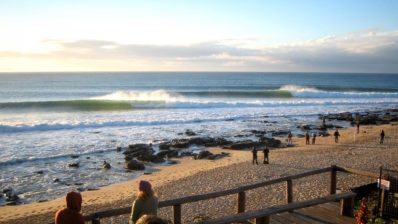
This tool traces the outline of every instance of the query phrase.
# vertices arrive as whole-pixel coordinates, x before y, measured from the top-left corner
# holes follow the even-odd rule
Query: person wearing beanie
[[[158,198],[157,197],[152,189],[150,182],[143,180],[139,182],[138,191],[136,198],[133,203],[132,207],[132,211],[130,217],[129,224],[136,224],[138,219],[142,216],[145,215],[157,215],[158,202]]]
[[[79,213],[81,209],[82,199],[82,197],[80,193],[76,192],[69,192],[66,197],[66,208],[58,210],[55,215],[55,224],[84,224],[84,220],[83,216]]]

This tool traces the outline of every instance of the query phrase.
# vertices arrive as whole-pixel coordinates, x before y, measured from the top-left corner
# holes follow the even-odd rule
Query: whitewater
[[[347,74],[281,73],[170,73],[0,73],[0,145],[1,149],[0,162],[0,189],[11,187],[24,199],[26,203],[59,197],[67,191],[73,189],[85,190],[127,180],[142,174],[142,172],[125,172],[123,165],[123,155],[114,151],[118,147],[124,147],[134,143],[153,143],[155,147],[162,141],[184,137],[184,132],[189,129],[201,136],[223,137],[232,140],[240,140],[253,137],[248,135],[251,130],[290,130],[298,134],[302,132],[296,127],[303,124],[319,124],[319,114],[346,112],[362,112],[398,107],[398,75],[390,74]],[[103,160],[111,162],[112,169],[106,172],[100,168]],[[78,161],[83,165],[78,169],[69,169],[67,164]],[[150,172],[156,165],[150,164],[145,172]],[[341,126],[350,126],[346,122]],[[0,204],[4,203],[0,197]]]

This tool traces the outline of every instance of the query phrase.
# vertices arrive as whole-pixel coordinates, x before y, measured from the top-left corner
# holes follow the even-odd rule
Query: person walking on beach
[[[309,145],[310,143],[310,135],[308,131],[307,131],[305,135],[306,143],[306,145]]]
[[[335,133],[334,131],[335,143],[338,143],[338,139],[340,135],[338,129],[336,129]]]
[[[253,162],[252,160],[253,166],[255,162],[258,166],[257,156],[257,152],[258,152],[256,148],[257,147],[253,147],[252,153],[253,157]]]
[[[288,136],[288,140],[287,138],[288,142],[287,145],[292,145],[292,138],[293,136],[291,132],[289,132]]]
[[[150,182],[143,180],[142,179],[139,183],[139,190],[137,194],[137,198],[134,200],[130,217],[129,224],[136,224],[138,219],[142,216],[146,214],[147,215],[157,215],[158,203],[158,199],[154,192],[150,183]]]
[[[312,133],[312,144],[315,144],[316,138],[317,133],[316,135],[316,133]]]
[[[359,134],[360,124],[360,119],[361,119],[359,114],[356,114],[355,119],[357,130],[357,134]]]
[[[264,157],[263,162],[263,164],[269,164],[269,148],[268,150],[267,145],[263,150]]]
[[[380,137],[380,144],[383,144],[384,142],[385,133],[384,130],[381,130]]]
[[[82,197],[80,193],[76,192],[69,192],[66,196],[66,208],[58,210],[55,215],[55,224],[72,224],[70,223],[77,224],[84,224],[84,219],[82,215],[80,213],[82,201]]]

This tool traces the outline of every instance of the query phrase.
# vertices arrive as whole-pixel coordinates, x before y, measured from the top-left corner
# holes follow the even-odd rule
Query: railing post
[[[268,216],[264,217],[258,218],[255,219],[255,224],[269,224],[270,222],[270,217]]]
[[[293,202],[293,193],[292,180],[290,179],[286,181],[286,203],[288,204],[292,202]]]
[[[340,214],[343,216],[353,217],[354,201],[355,197],[352,197],[348,198],[344,198],[340,200],[341,206],[340,210]]]
[[[237,198],[237,213],[241,213],[245,212],[245,191],[242,191],[238,193]]]
[[[337,177],[337,169],[336,165],[332,165],[331,167],[330,180],[330,193],[331,195],[336,193]]]
[[[179,204],[177,205],[173,205],[173,223],[176,224],[181,224],[181,205]]]

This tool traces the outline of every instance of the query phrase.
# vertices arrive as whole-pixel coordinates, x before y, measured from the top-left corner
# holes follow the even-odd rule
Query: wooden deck
[[[356,224],[355,218],[351,217],[341,216],[340,213],[340,204],[337,202],[333,202],[331,203],[323,204],[305,208],[296,210],[293,212],[288,212],[280,213],[270,216],[270,224],[288,224],[288,223],[307,224]]]

